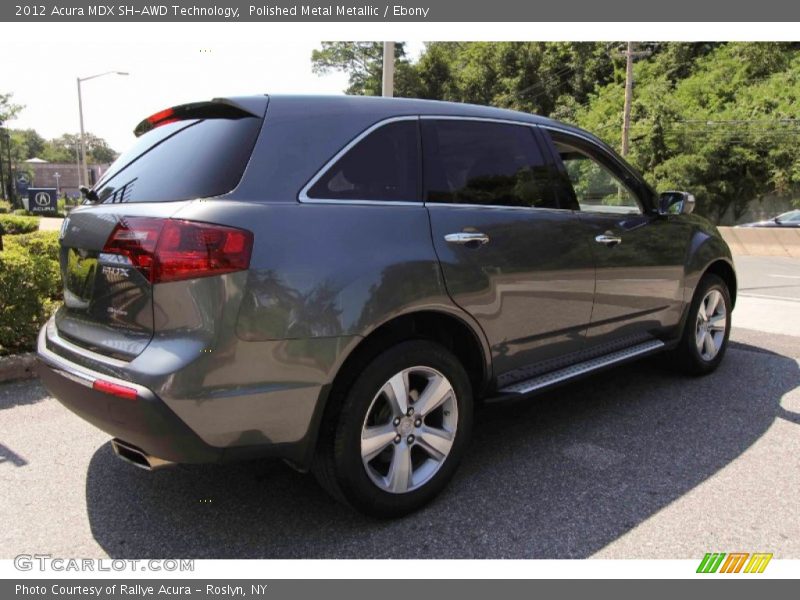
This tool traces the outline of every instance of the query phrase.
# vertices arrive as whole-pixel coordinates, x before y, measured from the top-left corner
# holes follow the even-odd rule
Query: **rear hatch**
[[[87,196],[90,202],[73,211],[62,225],[60,262],[64,287],[64,305],[57,311],[55,321],[60,337],[88,349],[128,361],[143,351],[154,335],[153,286],[165,282],[224,273],[247,267],[252,240],[249,233],[224,227],[170,219],[189,201],[223,195],[235,188],[241,178],[261,128],[267,97],[243,101],[221,100],[179,106],[162,111],[141,122],[134,131],[138,137],[133,147],[117,159]]]

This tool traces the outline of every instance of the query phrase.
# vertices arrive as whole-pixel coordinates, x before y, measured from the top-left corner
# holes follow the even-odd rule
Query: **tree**
[[[45,148],[45,140],[34,129],[26,129],[24,130],[13,130],[10,132],[11,142],[11,154],[13,162],[20,162],[35,157],[43,158],[42,155]]]
[[[354,95],[380,96],[382,92],[383,54],[383,42],[323,42],[320,49],[312,50],[312,71],[317,74],[324,74],[334,71],[343,72],[349,74],[349,86],[345,92]],[[395,46],[395,96],[415,96],[418,91],[418,78],[416,72],[410,65],[406,56],[404,42],[397,42]]]
[[[697,212],[717,220],[728,214],[738,219],[754,199],[778,193],[800,205],[800,154],[796,150],[800,134],[800,43],[685,43],[661,42],[639,44],[651,54],[634,65],[634,98],[632,106],[631,151],[628,158],[656,188],[691,190],[698,198]],[[428,43],[416,63],[409,63],[402,52],[396,76],[398,95],[483,104],[535,113],[578,125],[601,137],[613,147],[620,147],[624,90],[624,58],[619,52],[622,43],[556,42],[438,42]],[[314,55],[316,73],[335,68],[351,75],[349,93],[380,93],[381,43],[327,43]]]
[[[797,106],[800,101],[800,53],[794,44],[729,43],[725,44],[662,44],[651,58],[636,63],[631,161],[642,170],[654,186],[661,189],[686,189],[694,192],[698,200],[697,212],[718,220],[728,213],[736,220],[743,215],[751,201],[775,193],[789,197],[800,192],[800,160],[795,150],[800,134]],[[576,123],[600,135],[613,146],[619,143],[619,109],[623,92],[620,85],[612,83],[598,89],[587,106],[576,114]]]
[[[617,59],[608,50],[613,44],[575,42],[563,43],[526,42],[485,42],[467,43],[435,42],[426,45],[425,51],[415,66],[419,73],[424,97],[454,101],[487,104],[545,115],[549,115],[562,105],[572,103],[578,105],[584,103],[597,84],[605,84],[615,76]]]
[[[12,102],[13,93],[0,93],[0,126],[7,126],[6,122],[14,119],[19,112],[24,108],[22,105],[17,105]]]

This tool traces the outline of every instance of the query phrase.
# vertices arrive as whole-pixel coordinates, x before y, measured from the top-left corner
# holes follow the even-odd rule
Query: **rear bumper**
[[[220,462],[223,457],[224,449],[211,446],[202,441],[169,407],[148,388],[87,369],[58,356],[47,348],[45,342],[46,332],[43,328],[38,341],[38,373],[46,389],[66,407],[88,422],[112,436],[120,439],[156,457],[172,462],[195,463]],[[136,399],[123,398],[92,388],[97,380],[136,389]]]

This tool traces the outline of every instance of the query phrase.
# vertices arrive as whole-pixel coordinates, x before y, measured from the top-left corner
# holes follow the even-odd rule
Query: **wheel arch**
[[[330,416],[340,409],[343,393],[374,357],[396,344],[415,339],[429,340],[439,343],[452,352],[462,363],[470,379],[474,398],[480,398],[488,387],[492,379],[491,358],[489,347],[481,330],[475,325],[449,311],[434,309],[423,309],[395,316],[370,331],[348,352],[331,383],[325,387],[325,392],[320,398],[309,448],[312,452],[301,468],[308,466],[319,441],[323,427],[331,426],[334,420]]]
[[[438,309],[423,309],[402,314],[389,319],[371,330],[348,354],[341,364],[331,385],[331,391],[335,392],[348,385],[361,369],[379,353],[400,342],[416,339],[430,340],[440,344],[452,352],[461,362],[468,374],[476,396],[483,392],[491,377],[491,362],[488,344],[481,331],[461,317]]]
[[[721,278],[727,285],[731,300],[732,307],[735,306],[737,293],[737,279],[733,265],[728,261],[721,258],[710,263],[705,269],[700,279],[708,274],[713,274]]]

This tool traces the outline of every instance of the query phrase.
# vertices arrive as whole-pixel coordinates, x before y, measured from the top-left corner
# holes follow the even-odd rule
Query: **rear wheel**
[[[466,447],[472,420],[472,400],[469,379],[458,359],[443,347],[429,341],[411,341],[402,343],[384,352],[372,361],[339,400],[342,409],[336,414],[330,413],[321,433],[314,471],[321,484],[335,496],[367,514],[380,517],[401,516],[419,508],[431,500],[441,491],[456,469]]]
[[[716,275],[707,274],[700,281],[691,304],[681,340],[673,354],[679,367],[686,372],[696,375],[703,375],[714,371],[723,359],[727,346],[731,324],[731,301],[729,291],[724,281]]]

